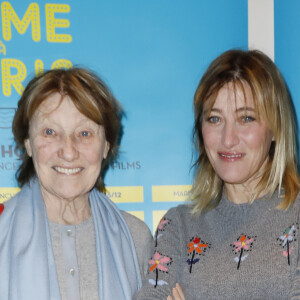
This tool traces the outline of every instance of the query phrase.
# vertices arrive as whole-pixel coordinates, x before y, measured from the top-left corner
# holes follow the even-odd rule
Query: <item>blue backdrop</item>
[[[300,61],[299,57],[300,49],[300,40],[299,36],[300,22],[300,2],[296,0],[285,1],[275,0],[274,11],[275,22],[274,26],[275,32],[275,62],[281,71],[286,81],[293,99],[298,117],[298,121],[299,123],[300,109]]]
[[[24,1],[1,1],[2,35],[0,45],[2,91],[0,95],[0,124],[1,140],[0,171],[1,199],[5,200],[15,193],[16,182],[14,176],[18,163],[18,154],[15,150],[10,126],[17,103],[23,88],[31,77],[45,69],[76,65],[93,69],[105,80],[124,107],[127,117],[124,121],[124,134],[121,146],[121,154],[114,166],[109,170],[105,179],[109,194],[120,208],[130,211],[146,221],[151,229],[166,210],[184,200],[192,182],[192,126],[193,122],[192,105],[193,94],[200,79],[209,62],[222,52],[231,48],[248,48],[247,0],[192,0],[188,1],[160,0],[145,1],[139,0],[93,0],[81,1],[77,0],[57,1],[53,4],[38,0],[34,2]],[[282,65],[286,64],[286,58],[291,61],[291,68],[298,70],[291,55],[280,54],[286,50],[276,46],[276,60]],[[294,14],[295,22],[299,22],[293,7],[297,0],[288,5],[279,0],[276,6],[276,15],[285,8]],[[290,39],[288,49],[291,50],[294,39],[285,25],[285,20],[281,19],[280,27],[284,37]],[[281,41],[276,34],[276,45],[287,43]],[[291,72],[288,67],[283,73]],[[278,56],[285,57],[281,62]],[[296,50],[292,53],[296,57]]]

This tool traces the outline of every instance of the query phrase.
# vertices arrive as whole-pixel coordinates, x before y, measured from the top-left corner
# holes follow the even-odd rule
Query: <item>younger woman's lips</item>
[[[223,160],[226,161],[230,162],[234,162],[239,160],[243,158],[245,155],[245,153],[234,153],[222,152],[218,152],[219,157]]]

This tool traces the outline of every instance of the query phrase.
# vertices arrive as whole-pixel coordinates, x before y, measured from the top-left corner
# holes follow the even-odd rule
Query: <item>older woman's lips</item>
[[[72,175],[80,172],[83,168],[67,168],[57,167],[53,167],[54,170],[60,173],[68,175]]]
[[[224,161],[230,162],[234,162],[239,160],[243,158],[245,155],[245,153],[230,153],[222,152],[218,152],[219,157]]]

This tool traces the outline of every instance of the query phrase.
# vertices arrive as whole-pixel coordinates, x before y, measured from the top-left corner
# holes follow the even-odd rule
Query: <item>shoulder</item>
[[[135,247],[139,264],[140,269],[142,277],[146,274],[147,271],[148,261],[152,254],[154,246],[153,238],[151,233],[147,225],[142,221],[136,217],[124,211],[120,211],[130,231]]]
[[[192,214],[192,207],[188,204],[183,204],[176,207],[169,209],[162,219],[160,221],[157,227],[155,234],[155,239],[156,245],[160,244],[162,249],[164,248],[163,244],[170,245],[181,245],[185,241],[187,237],[193,235],[194,232],[198,232],[199,229],[202,225],[203,218],[198,215]],[[179,247],[177,250],[179,251]]]
[[[190,204],[182,204],[180,205],[179,205],[168,210],[168,214],[176,214],[180,216],[182,216],[186,214],[189,214],[190,215],[192,211],[192,208]]]
[[[143,247],[143,245],[151,243],[153,239],[150,231],[148,227],[143,221],[132,215],[131,214],[124,211],[120,211],[129,229],[133,239],[135,246],[137,250],[142,247]]]
[[[299,204],[300,200],[300,191],[299,191],[296,198],[294,202],[297,203],[298,203],[297,206]]]
[[[278,208],[284,214],[293,214],[298,212],[299,214],[300,206],[300,193],[299,191],[297,195],[294,200],[295,201],[291,201],[289,207],[286,209],[282,209],[281,210],[280,205],[285,202],[284,193],[280,193],[280,195],[278,192],[273,195],[273,198],[275,198],[274,204],[275,206],[274,208],[278,210]]]
[[[173,220],[172,221],[172,222],[181,223],[185,223],[186,221],[191,222],[191,221],[193,218],[192,209],[190,205],[188,204],[182,204],[180,205],[172,208],[168,210],[163,219]]]
[[[139,233],[149,235],[151,236],[151,233],[148,227],[143,221],[129,213],[124,211],[121,211],[121,213],[129,229],[132,234],[137,234]]]

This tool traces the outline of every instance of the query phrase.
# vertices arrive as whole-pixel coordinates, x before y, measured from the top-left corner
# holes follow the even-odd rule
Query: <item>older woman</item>
[[[258,51],[231,50],[221,55],[211,63],[200,82],[194,98],[195,123],[194,127],[199,153],[196,165],[196,174],[192,194],[192,203],[171,209],[159,224],[155,251],[149,262],[148,276],[136,298],[143,299],[170,299],[184,299],[182,291],[187,299],[283,299],[300,296],[299,229],[300,198],[298,195],[300,183],[297,171],[296,136],[296,127],[293,107],[283,79],[273,62],[265,55]]]
[[[127,299],[131,299],[140,286],[145,263],[151,238],[151,234],[144,223],[124,212],[120,212],[108,198],[99,191],[103,189],[103,182],[100,175],[101,169],[110,159],[114,153],[120,127],[121,108],[105,84],[95,74],[83,69],[76,68],[67,70],[52,70],[30,81],[20,99],[13,123],[13,131],[16,142],[23,152],[22,162],[17,177],[22,189],[17,195],[6,203],[0,218],[0,267],[1,271],[0,288],[1,299],[17,300],[24,299]]]

